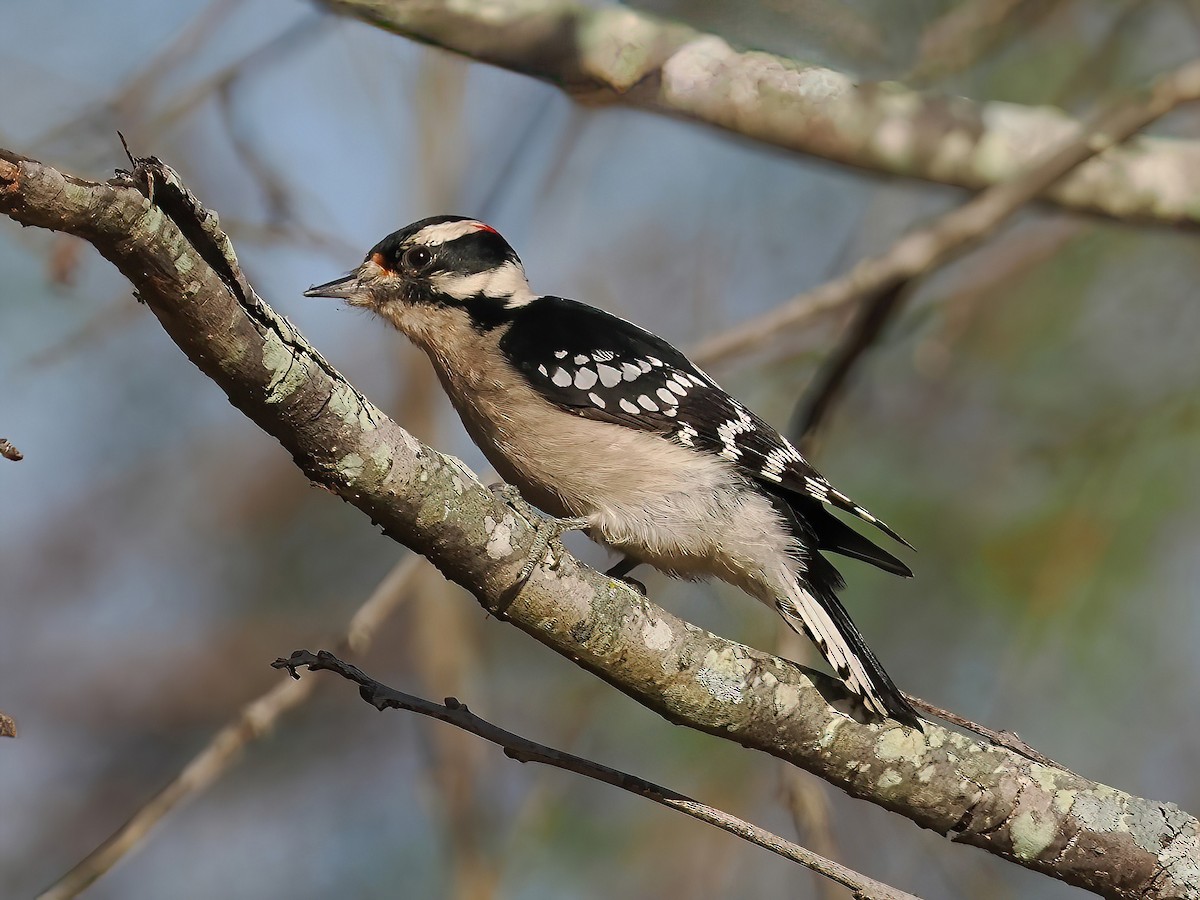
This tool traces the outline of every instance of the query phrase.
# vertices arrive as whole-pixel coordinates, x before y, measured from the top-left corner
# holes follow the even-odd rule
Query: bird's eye
[[[403,259],[404,263],[412,271],[419,272],[427,268],[433,260],[433,256],[430,250],[425,247],[418,246],[411,248],[405,252]]]

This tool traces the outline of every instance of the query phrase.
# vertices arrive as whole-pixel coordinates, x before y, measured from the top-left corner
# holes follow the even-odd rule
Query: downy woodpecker
[[[552,516],[587,519],[587,534],[626,556],[622,574],[643,561],[677,578],[716,577],[737,586],[778,611],[793,629],[808,636],[869,713],[920,727],[915,711],[886,673],[837,598],[844,580],[820,551],[834,551],[904,577],[912,574],[906,565],[828,512],[830,506],[857,516],[904,544],[899,535],[824,479],[784,437],[730,395],[672,345],[633,324],[583,303],[532,292],[519,257],[495,229],[475,219],[440,215],[416,222],[382,239],[350,275],[305,291],[306,296],[338,298],[380,314],[428,354],[467,431],[499,474],[529,502]]]

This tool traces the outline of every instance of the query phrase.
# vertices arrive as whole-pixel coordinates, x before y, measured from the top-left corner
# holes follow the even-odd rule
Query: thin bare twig
[[[797,406],[790,429],[792,438],[802,450],[807,451],[807,446],[835,404],[858,362],[864,357],[911,293],[914,282],[910,281],[895,285],[867,299],[840,341],[821,367],[808,390]]]
[[[153,94],[175,69],[197,53],[217,32],[223,21],[236,10],[243,0],[213,0],[168,44],[133,75],[102,105],[89,105],[84,113],[59,124],[33,141],[32,146],[47,149],[55,142],[86,129],[97,133],[110,132],[114,123],[124,123],[128,128],[128,120],[143,115],[147,109]]]
[[[909,232],[882,254],[861,261],[847,273],[797,297],[768,312],[702,343],[696,350],[696,357],[709,365],[766,344],[780,332],[859,299],[884,295],[961,254],[1064,176],[1099,153],[1118,144],[1183,103],[1200,100],[1200,60],[1194,60],[1156,79],[1147,92],[1125,99],[1012,178],[984,190],[968,202],[940,216],[931,224]]]
[[[120,828],[40,895],[37,900],[65,900],[75,897],[141,844],[166,815],[179,804],[206,789],[235,764],[244,748],[267,734],[284,715],[307,701],[315,690],[316,684],[285,680],[244,706],[172,780],[134,813]],[[339,651],[360,656],[368,648],[380,624],[409,596],[408,584],[422,563],[420,556],[408,555],[393,567],[353,616],[344,635],[338,642]]]
[[[360,685],[360,697],[381,711],[390,708],[407,710],[442,721],[469,732],[503,748],[505,755],[520,762],[535,762],[570,771],[636,794],[710,824],[819,873],[851,889],[856,897],[898,900],[914,896],[862,875],[730,814],[648,781],[575,755],[542,745],[501,728],[477,716],[455,698],[447,698],[444,705],[398,691],[372,679],[359,669],[326,651],[297,650],[287,659],[278,659],[271,665],[290,671],[294,678],[299,678],[297,667],[305,666],[314,671],[331,671]]]

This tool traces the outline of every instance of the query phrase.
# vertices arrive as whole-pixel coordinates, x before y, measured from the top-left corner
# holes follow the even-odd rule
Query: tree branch
[[[74,177],[0,149],[0,211],[21,223],[70,232],[89,241],[123,273],[185,354],[226,393],[232,403],[282,444],[307,476],[361,509],[389,535],[426,556],[448,577],[465,587],[488,609],[668,719],[790,761],[849,793],[904,815],[922,826],[1078,886],[1112,897],[1194,897],[1200,889],[1200,822],[1171,804],[1145,800],[929,723],[924,734],[894,724],[860,725],[832,709],[827,699],[846,697],[842,685],[828,677],[704,631],[675,617],[622,584],[580,564],[555,541],[529,580],[501,611],[535,542],[534,513],[493,495],[458,461],[420,443],[363,397],[251,289],[214,217],[185,190],[174,170],[150,158],[106,185]]]
[[[296,650],[288,659],[278,659],[271,665],[288,670],[298,680],[297,668],[304,665],[312,671],[332,671],[360,685],[361,698],[379,710],[402,709],[445,722],[501,747],[507,757],[523,763],[535,762],[570,771],[638,795],[707,823],[808,868],[851,889],[855,897],[870,900],[916,900],[914,896],[867,877],[730,814],[648,781],[581,757],[540,744],[501,728],[477,716],[455,698],[447,698],[444,705],[395,690],[369,677],[357,667],[344,662],[327,651]]]
[[[956,258],[1053,185],[1065,185],[1119,146],[1129,147],[1132,135],[1180,105],[1200,99],[1200,60],[1194,60],[1156,78],[1144,95],[1132,95],[1118,102],[1077,133],[1051,145],[1023,169],[932,221],[905,234],[882,254],[861,260],[848,272],[790,300],[701,344],[695,352],[709,365],[769,341],[775,335],[823,313],[861,299],[877,298],[886,311],[900,301],[909,282]],[[867,322],[867,338],[878,323]]]
[[[546,81],[590,102],[620,103],[707,123],[769,144],[873,171],[978,189],[1012,178],[1045,150],[1079,133],[1081,122],[1056,109],[921,93],[893,83],[858,83],[844,73],[762,52],[736,50],[721,38],[623,6],[587,6],[573,0],[321,0],[326,8],[416,40]],[[1066,208],[1118,218],[1191,225],[1200,224],[1200,141],[1143,137],[1106,152],[1046,192],[1046,197]]]

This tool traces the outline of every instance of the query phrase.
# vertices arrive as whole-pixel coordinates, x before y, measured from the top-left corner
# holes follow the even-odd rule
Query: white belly
[[[553,407],[516,375],[500,380],[491,373],[469,385],[449,376],[438,365],[439,375],[467,430],[503,479],[518,488],[527,501],[553,516],[587,517],[593,524],[589,535],[622,553],[680,578],[718,577],[765,599],[775,597],[779,554],[797,557],[797,546],[768,500],[740,477],[729,463],[713,455],[692,451],[653,433],[573,415]]]

